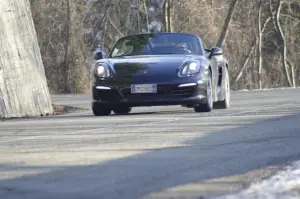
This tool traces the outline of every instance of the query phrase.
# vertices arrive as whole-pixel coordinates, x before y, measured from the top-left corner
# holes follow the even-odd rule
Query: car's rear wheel
[[[225,67],[225,71],[224,76],[225,79],[224,84],[225,82],[224,90],[225,88],[224,93],[225,96],[224,100],[216,102],[214,105],[214,108],[219,109],[228,109],[230,106],[230,86],[229,75],[227,67]]]
[[[213,89],[212,82],[211,74],[210,72],[210,76],[207,82],[207,86],[206,93],[207,97],[206,98],[206,103],[201,104],[194,106],[194,111],[197,112],[210,112],[213,108],[213,97],[212,95],[213,91],[212,87]]]
[[[93,103],[92,106],[92,110],[94,115],[97,116],[106,116],[110,115],[112,110],[111,109],[101,105],[97,103]]]
[[[118,115],[127,114],[131,112],[132,108],[127,106],[119,106],[121,107],[117,107],[113,108],[113,112]]]

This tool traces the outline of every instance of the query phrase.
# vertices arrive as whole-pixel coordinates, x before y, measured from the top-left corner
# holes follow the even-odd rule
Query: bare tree
[[[53,111],[50,94],[48,89],[40,52],[35,31],[28,0],[21,0],[17,1],[7,0],[1,2],[0,7],[0,81],[0,117],[9,117],[36,116],[42,114],[51,114]]]
[[[278,34],[279,35],[283,45],[281,53],[282,59],[282,63],[285,70],[286,76],[289,86],[296,86],[292,84],[292,83],[288,66],[287,61],[287,54],[286,41],[284,33],[280,23],[280,15],[283,2],[282,0],[276,0],[276,4],[275,11],[272,11],[272,4],[271,0],[270,1],[270,6],[271,12],[274,16],[273,15],[273,19],[275,26],[276,30]]]
[[[165,0],[149,0],[148,4],[149,22],[149,31],[152,32],[158,32],[163,31],[164,25],[164,12],[163,7],[165,3]]]
[[[31,5],[47,78],[51,92],[87,92],[89,87],[89,70],[94,61],[91,53],[96,49],[108,52],[117,39],[123,36],[143,32],[157,32],[162,31],[194,33],[201,37],[206,47],[221,46],[230,63],[230,74],[236,89],[251,88],[274,87],[300,84],[300,79],[296,77],[300,74],[300,49],[299,45],[300,37],[300,19],[299,15],[300,11],[299,0],[280,1],[283,2],[280,7],[276,7],[278,0],[262,0],[262,5],[259,10],[259,4],[257,0],[175,0],[93,0],[75,1],[65,0],[30,0],[36,2]],[[283,48],[282,35],[284,36],[286,49]],[[286,60],[282,61],[283,54],[285,54]],[[270,3],[272,12],[268,12]],[[290,84],[287,78],[290,77]]]
[[[266,22],[262,23],[262,14],[263,0],[261,0],[259,4],[258,17],[258,73],[259,89],[262,89],[262,81],[263,57],[262,51],[263,43],[263,35],[267,25],[270,22],[271,18],[272,17],[268,17],[265,21]]]
[[[165,23],[166,31],[168,32],[172,32],[173,28],[172,27],[172,13],[171,15],[172,10],[173,0],[165,0],[164,7]]]
[[[222,29],[219,39],[216,45],[216,46],[221,47],[222,47],[222,46],[226,39],[228,32],[229,27],[232,20],[232,19],[234,12],[239,0],[231,0],[231,2],[228,8],[227,16],[226,17],[223,28]]]
[[[262,89],[262,48],[263,38],[263,34],[261,22],[262,8],[262,0],[260,2],[258,14],[258,66],[259,64],[258,71],[259,88],[260,89]]]

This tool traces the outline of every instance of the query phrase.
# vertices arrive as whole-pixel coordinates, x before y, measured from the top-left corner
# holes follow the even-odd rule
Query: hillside
[[[107,51],[119,37],[130,34],[154,31],[166,31],[194,33],[200,36],[209,48],[221,44],[230,62],[231,85],[233,89],[248,89],[282,87],[293,87],[299,85],[300,61],[300,4],[299,0],[291,0],[287,1],[281,0],[191,0],[187,1],[183,0],[89,0],[82,1],[60,0],[31,0],[31,5],[46,73],[51,92],[58,93],[63,92],[70,93],[87,92],[89,85],[89,71],[92,64],[92,51],[97,48]]]

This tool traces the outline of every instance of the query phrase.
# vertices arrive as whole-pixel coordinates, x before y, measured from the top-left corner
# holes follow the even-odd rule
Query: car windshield
[[[204,55],[203,50],[200,41],[196,36],[188,34],[180,34],[160,33],[155,34],[144,34],[125,37],[118,40],[115,45],[111,52],[109,57],[135,56],[138,55],[152,55],[173,54],[193,54]]]

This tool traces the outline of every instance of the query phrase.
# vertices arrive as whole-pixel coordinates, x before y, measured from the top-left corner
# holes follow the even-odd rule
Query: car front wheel
[[[94,115],[97,116],[106,116],[110,115],[112,110],[111,109],[104,106],[102,106],[96,103],[93,103],[92,106],[92,110]]]
[[[213,99],[212,92],[213,92],[211,73],[209,79],[207,82],[206,97],[207,95],[206,99],[207,97],[206,103],[197,105],[194,108],[195,112],[210,112],[213,108]]]
[[[132,108],[127,106],[123,106],[119,107],[113,108],[113,112],[118,115],[127,114],[131,112]]]
[[[224,89],[225,96],[224,100],[216,102],[214,105],[214,108],[219,109],[228,109],[230,106],[230,86],[229,75],[227,67],[226,66],[224,75],[225,81],[225,85],[224,87],[225,91]]]

